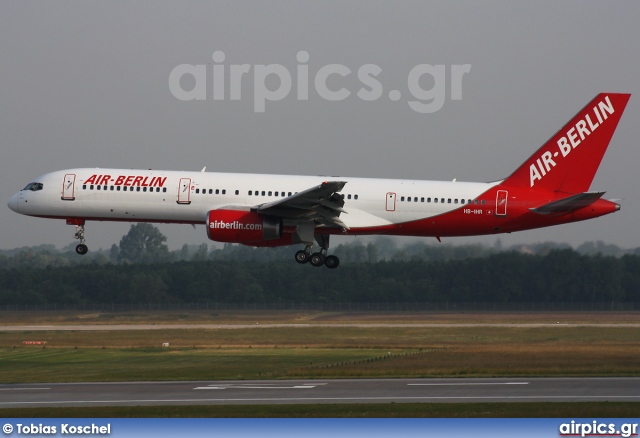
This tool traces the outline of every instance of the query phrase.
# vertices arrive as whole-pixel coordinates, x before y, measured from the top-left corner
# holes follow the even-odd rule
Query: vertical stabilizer
[[[548,141],[503,182],[504,185],[529,188],[539,190],[556,191],[575,194],[588,191],[593,179],[629,99],[631,94],[603,93],[598,95]]]

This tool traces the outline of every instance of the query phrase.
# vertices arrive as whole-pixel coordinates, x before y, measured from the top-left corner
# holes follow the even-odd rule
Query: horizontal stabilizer
[[[571,212],[592,204],[603,196],[605,192],[585,192],[555,201],[549,203],[537,208],[532,208],[529,210],[540,215],[557,214],[563,214]]]

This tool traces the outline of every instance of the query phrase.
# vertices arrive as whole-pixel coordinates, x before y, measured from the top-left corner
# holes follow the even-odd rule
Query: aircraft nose
[[[18,212],[18,194],[15,194],[9,201],[7,205],[8,205],[9,208],[15,212]]]

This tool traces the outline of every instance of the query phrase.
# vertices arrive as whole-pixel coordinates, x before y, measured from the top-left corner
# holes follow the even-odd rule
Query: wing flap
[[[346,181],[326,181],[318,185],[297,193],[289,197],[280,199],[276,201],[260,205],[254,208],[256,212],[267,215],[275,216],[300,222],[316,222],[317,224],[337,227],[348,229],[347,225],[338,217],[342,213],[348,213],[343,209],[344,203],[344,196],[338,193],[345,185]]]

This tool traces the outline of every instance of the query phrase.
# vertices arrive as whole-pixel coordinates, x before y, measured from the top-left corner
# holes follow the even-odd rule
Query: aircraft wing
[[[289,197],[280,199],[269,203],[259,205],[251,210],[262,214],[279,217],[299,222],[312,222],[332,226],[337,226],[345,229],[349,229],[339,217],[340,213],[347,213],[343,208],[344,204],[344,195],[339,193],[347,182],[344,181],[327,181],[318,185],[297,193]]]
[[[532,212],[543,215],[554,214],[562,214],[571,212],[591,204],[603,196],[605,192],[585,192],[555,201],[549,203],[539,207],[530,209]]]

